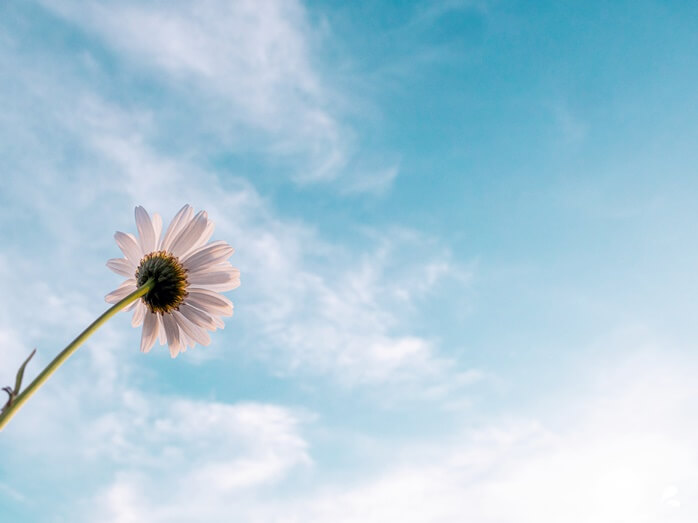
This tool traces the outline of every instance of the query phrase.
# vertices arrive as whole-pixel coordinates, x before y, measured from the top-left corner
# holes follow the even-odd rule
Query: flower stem
[[[1,431],[14,415],[23,405],[66,360],[76,351],[81,344],[109,319],[117,313],[150,291],[155,286],[155,280],[151,278],[143,285],[111,307],[100,316],[93,322],[81,333],[61,352],[56,357],[24,390],[19,393],[0,415],[0,429]]]

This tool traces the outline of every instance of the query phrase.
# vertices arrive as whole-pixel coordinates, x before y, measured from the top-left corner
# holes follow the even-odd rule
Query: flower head
[[[104,298],[108,303],[116,303],[152,278],[155,282],[154,288],[125,310],[135,309],[132,320],[134,328],[142,324],[141,351],[148,353],[157,338],[162,346],[167,342],[172,357],[197,343],[207,345],[211,342],[208,332],[225,326],[220,316],[233,316],[233,303],[219,293],[237,288],[240,284],[239,271],[226,261],[235,250],[224,241],[208,242],[215,226],[204,210],[194,215],[192,206],[185,205],[174,217],[162,238],[162,218],[157,213],[151,218],[142,206],[135,207],[135,216],[139,237],[116,231],[115,238],[125,257],[110,259],[106,264],[113,272],[129,278]]]

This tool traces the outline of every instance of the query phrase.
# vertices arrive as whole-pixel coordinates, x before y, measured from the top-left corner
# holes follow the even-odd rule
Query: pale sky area
[[[103,297],[123,281],[104,265],[119,254],[114,231],[136,232],[134,206],[162,214],[166,224],[184,203],[206,210],[217,226],[212,239],[230,242],[243,285],[227,294],[236,310],[206,348],[198,346],[171,360],[166,346],[139,353],[140,333],[124,312],[109,322],[66,363],[0,433],[0,522],[47,523],[695,523],[698,519],[698,245],[698,3],[677,0],[579,1],[436,0],[429,2],[282,0],[123,1],[31,0],[0,2],[0,379],[0,386],[11,385],[18,367],[33,347],[39,351],[26,370],[29,380],[107,306]]]

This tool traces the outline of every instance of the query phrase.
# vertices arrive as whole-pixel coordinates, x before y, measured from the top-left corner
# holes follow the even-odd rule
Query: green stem
[[[0,429],[1,431],[14,415],[23,405],[44,383],[77,349],[90,336],[109,319],[117,313],[150,291],[156,283],[152,278],[136,290],[118,302],[102,314],[81,333],[60,353],[53,360],[32,382],[29,386],[24,389],[0,415]]]

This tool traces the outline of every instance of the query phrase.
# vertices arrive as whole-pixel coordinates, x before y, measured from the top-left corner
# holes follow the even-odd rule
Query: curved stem
[[[0,429],[1,431],[14,415],[23,405],[44,383],[77,349],[83,342],[108,320],[117,313],[147,293],[153,288],[155,281],[151,278],[136,290],[118,302],[102,314],[81,333],[60,353],[55,358],[24,390],[20,392],[12,402],[0,415]]]

